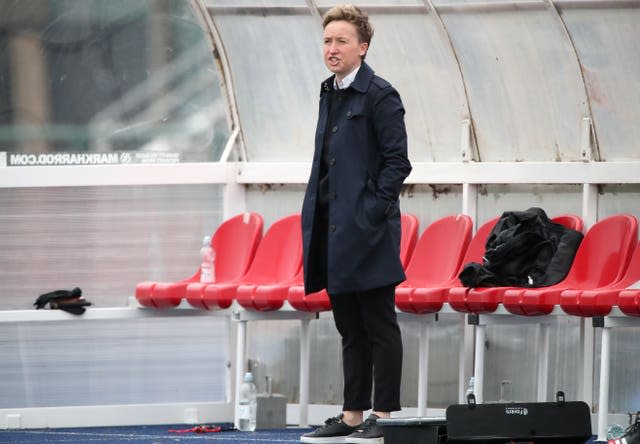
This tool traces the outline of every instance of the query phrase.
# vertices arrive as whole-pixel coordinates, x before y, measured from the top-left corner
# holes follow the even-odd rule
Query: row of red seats
[[[279,310],[287,299],[295,309],[313,312],[331,310],[329,299],[325,291],[310,295],[304,296],[302,268],[302,244],[299,214],[287,216],[275,222],[263,236],[263,219],[258,213],[247,213],[232,218],[222,223],[212,237],[212,247],[216,250],[215,282],[205,283],[200,282],[200,270],[187,279],[177,282],[159,282],[147,281],[137,284],[135,293],[138,302],[145,307],[164,308],[176,307],[184,299],[194,307],[211,310],[228,308],[235,299],[240,305],[249,310],[268,311]],[[419,223],[415,215],[402,215],[402,226],[401,261],[406,265],[416,243]]]
[[[448,216],[431,223],[418,239],[418,220],[414,215],[402,214],[401,258],[408,279],[397,287],[395,304],[399,310],[412,313],[432,313],[440,311],[446,302],[456,311],[467,313],[492,313],[502,304],[510,313],[529,316],[549,314],[558,304],[568,314],[584,316],[607,315],[615,304],[627,315],[640,316],[640,289],[626,288],[640,280],[640,247],[637,240],[637,219],[631,215],[619,214],[599,221],[587,232],[568,275],[562,282],[550,287],[532,289],[501,287],[468,289],[462,286],[457,276],[467,262],[481,262],[486,240],[498,219],[494,218],[481,226],[473,237],[471,219],[465,215]],[[316,312],[330,310],[329,299],[325,291],[305,296],[302,284],[300,215],[291,215],[276,221],[263,236],[263,218],[255,213],[248,213],[226,220],[214,233],[212,245],[216,251],[216,282],[199,283],[199,271],[189,278],[179,282],[142,282],[136,286],[136,297],[142,306],[160,308],[176,307],[184,298],[194,307],[211,310],[228,308],[234,299],[247,310],[268,311],[279,310],[286,300],[296,310]],[[553,220],[582,232],[582,221],[578,216],[564,215]]]
[[[553,286],[537,288],[498,287],[469,289],[458,287],[449,289],[448,302],[457,311],[472,313],[490,313],[496,310],[500,304],[509,312],[517,315],[534,316],[549,314],[559,305],[566,314],[582,316],[607,316],[616,304],[626,315],[640,316],[640,302],[636,290],[624,290],[640,280],[640,245],[638,245],[638,223],[634,215],[618,214],[604,219],[596,223],[589,229],[576,253],[571,269],[563,281]],[[578,225],[576,219],[572,224],[571,217],[564,216],[555,220],[560,223],[581,230],[581,221]]]

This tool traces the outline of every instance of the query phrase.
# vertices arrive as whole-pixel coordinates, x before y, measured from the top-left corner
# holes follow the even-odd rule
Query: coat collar
[[[373,69],[363,61],[357,74],[355,79],[349,88],[352,88],[361,93],[365,93],[368,89],[371,81],[373,79],[374,73]],[[320,96],[332,90],[334,82],[335,74],[322,82]]]

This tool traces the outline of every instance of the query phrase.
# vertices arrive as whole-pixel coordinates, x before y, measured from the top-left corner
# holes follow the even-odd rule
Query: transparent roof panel
[[[272,15],[218,11],[212,7],[212,14],[222,37],[230,62],[239,114],[249,161],[310,161],[313,153],[313,143],[321,81],[326,77],[321,51],[322,37],[321,25],[307,8],[304,14],[278,10]]]
[[[570,3],[563,3],[562,14],[581,60],[585,82],[589,95],[600,152],[601,160],[640,160],[639,142],[640,138],[640,59],[640,2],[636,2],[636,8],[569,8]]]
[[[266,8],[259,10],[245,10],[222,7],[217,3],[209,8],[222,36],[231,66],[239,112],[249,159],[255,161],[283,160],[308,161],[312,156],[320,82],[331,74],[323,64],[321,46],[322,31],[319,17],[309,10],[304,13],[299,9]],[[377,9],[366,3],[376,33],[367,60],[378,73],[396,86],[405,102],[410,156],[415,161],[446,161],[459,160],[460,130],[461,121],[468,116],[460,74],[446,37],[439,24],[423,10],[413,9],[403,14],[389,13],[390,9]],[[422,3],[412,1],[405,5],[416,6]]]
[[[412,161],[455,161],[460,160],[461,121],[468,117],[466,101],[459,70],[445,34],[434,16],[425,13],[397,14],[371,13],[370,18],[376,31],[366,60],[377,74],[391,82],[401,95],[406,111],[405,117],[409,144],[409,156]]]
[[[640,61],[638,54],[638,6],[630,2],[613,2],[556,0],[563,13],[561,17],[551,3],[543,0],[355,0],[371,17],[376,32],[367,60],[378,73],[392,82],[400,92],[405,103],[410,157],[417,161],[459,161],[462,123],[471,114],[481,161],[568,161],[581,160],[584,118],[593,118],[602,159],[625,159],[637,156],[634,144],[640,130],[637,125],[640,88],[634,88]],[[231,62],[244,135],[251,160],[309,160],[316,115],[318,82],[329,74],[322,62],[320,46],[321,30],[314,4],[321,14],[336,3],[331,1],[208,0],[208,5],[219,24]],[[287,125],[287,120],[273,112],[283,108],[296,115],[296,125]],[[443,18],[444,30],[437,15]]]
[[[505,9],[486,9],[486,5],[468,9],[441,9],[441,16],[450,34],[461,65],[467,89],[481,161],[571,161],[581,159],[580,145],[582,118],[589,115],[586,97],[576,57],[555,13],[543,8],[519,10],[512,5]]]

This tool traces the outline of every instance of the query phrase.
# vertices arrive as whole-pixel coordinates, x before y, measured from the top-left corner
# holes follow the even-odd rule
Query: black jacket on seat
[[[583,238],[583,234],[550,220],[542,209],[533,207],[525,211],[514,211],[504,212],[487,238],[486,248],[482,264],[473,262],[465,265],[459,277],[464,287],[494,287],[498,286],[543,287],[558,283],[566,276],[572,264],[577,250]]]

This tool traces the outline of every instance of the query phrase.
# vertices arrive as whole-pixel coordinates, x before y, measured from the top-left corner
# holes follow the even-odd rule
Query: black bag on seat
[[[472,262],[465,265],[458,278],[465,287],[494,287],[498,286],[541,287],[556,284],[565,278],[572,264],[577,250],[583,238],[583,234],[550,220],[542,209],[533,207],[525,211],[516,211],[504,212],[487,238],[482,264]]]

